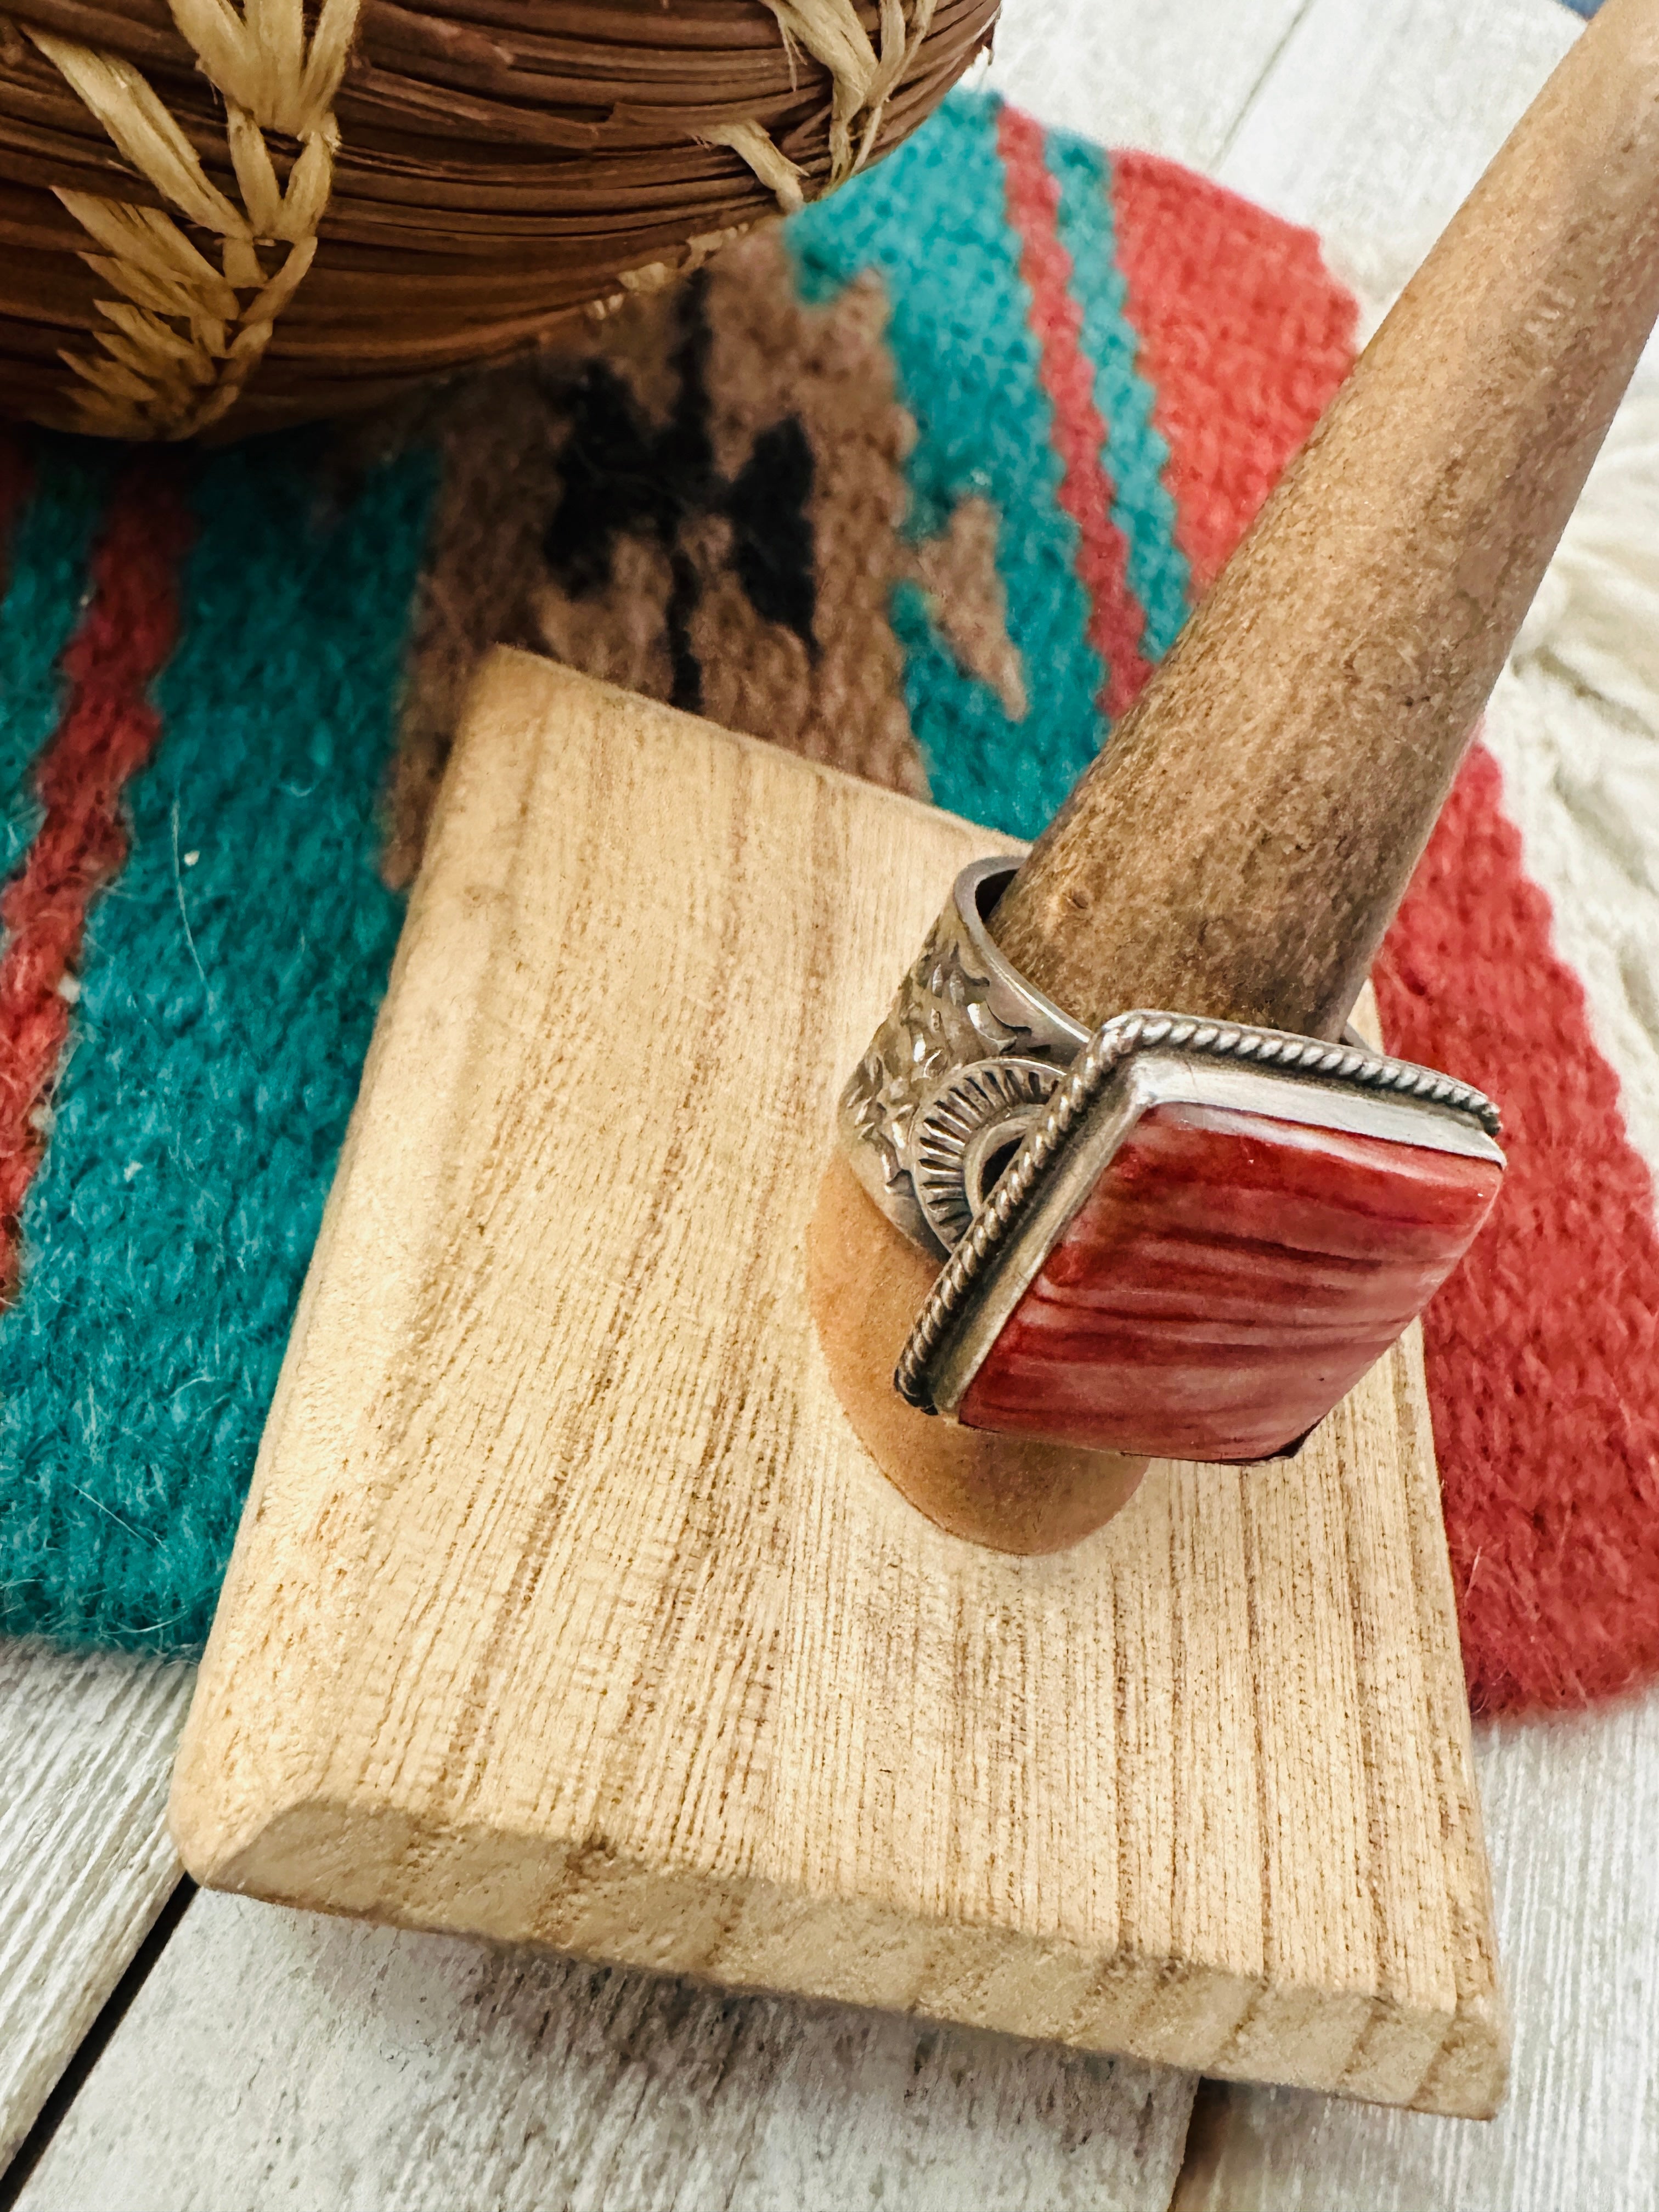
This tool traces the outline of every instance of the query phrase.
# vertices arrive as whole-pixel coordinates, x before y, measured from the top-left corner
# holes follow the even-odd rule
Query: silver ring
[[[1138,1059],[1147,1059],[1159,1075],[1185,1066],[1239,1066],[1319,1097],[1321,1120],[1336,1127],[1366,1127],[1365,1117],[1340,1107],[1345,1097],[1369,1109],[1380,1133],[1386,1126],[1378,1117],[1408,1108],[1419,1120],[1404,1141],[1496,1159],[1499,1110],[1482,1092],[1447,1075],[1355,1045],[1163,1012],[1137,1010],[1109,1019],[1029,1125],[1013,1156],[971,1214],[969,1226],[931,1291],[899,1360],[894,1380],[901,1397],[924,1412],[951,1414],[1047,1254],[1094,1185],[1132,1116],[1150,1101],[1128,1099],[1121,1078]],[[1212,1081],[1206,1093],[1212,1103],[1228,1103]]]
[[[1025,981],[996,946],[985,921],[1021,863],[1018,857],[999,855],[972,863],[959,873],[949,900],[841,1097],[837,1120],[839,1138],[864,1187],[885,1215],[911,1239],[931,1251],[949,1250],[957,1237],[944,1233],[959,1212],[944,1179],[922,1195],[921,1163],[913,1149],[920,1133],[918,1117],[962,1071],[1014,1060],[1063,1073],[1089,1044],[1091,1033]],[[996,1144],[988,1139],[968,1164],[976,1181]],[[939,1138],[953,1116],[945,1111],[929,1123],[930,1136]],[[1003,1091],[1011,1112],[1017,1103],[999,1078],[981,1090]],[[963,1133],[960,1156],[982,1124],[975,1122]]]
[[[934,1237],[945,1250],[954,1250],[1030,1129],[1040,1121],[1062,1079],[1062,1070],[1023,1056],[1012,1055],[952,1071],[925,1097],[910,1126],[909,1146],[915,1194]]]

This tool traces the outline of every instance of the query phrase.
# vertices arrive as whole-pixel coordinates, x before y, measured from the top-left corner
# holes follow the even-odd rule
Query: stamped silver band
[[[994,945],[985,920],[1020,864],[1018,857],[1000,855],[972,863],[959,873],[949,900],[840,1099],[837,1131],[853,1166],[877,1205],[906,1235],[931,1250],[949,1250],[967,1224],[960,1217],[965,1176],[970,1208],[978,1203],[987,1169],[995,1166],[1042,1115],[1058,1079],[1089,1043],[1090,1033],[1023,979]],[[965,1085],[954,1080],[973,1068],[977,1080]]]

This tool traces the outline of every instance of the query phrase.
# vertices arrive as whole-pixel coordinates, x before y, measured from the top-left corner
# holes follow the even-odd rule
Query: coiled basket
[[[10,0],[0,18],[0,411],[62,428],[142,440],[249,431],[377,403],[415,378],[530,345],[565,317],[666,281],[757,220],[839,185],[921,123],[988,39],[1000,0]]]

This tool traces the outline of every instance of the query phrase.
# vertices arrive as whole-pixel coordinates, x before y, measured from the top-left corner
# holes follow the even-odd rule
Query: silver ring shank
[[[991,939],[985,920],[1020,864],[1018,857],[999,855],[972,863],[959,873],[949,900],[841,1097],[836,1122],[840,1140],[865,1188],[885,1215],[911,1239],[930,1251],[942,1251],[916,1196],[909,1140],[918,1108],[945,1077],[971,1064],[1015,1056],[1066,1070],[1088,1044],[1091,1033],[1022,978]]]

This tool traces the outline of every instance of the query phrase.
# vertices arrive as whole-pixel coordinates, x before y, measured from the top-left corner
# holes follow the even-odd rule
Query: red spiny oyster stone
[[[1499,1163],[1376,1138],[1281,1122],[1252,1112],[1167,1103],[1150,1108],[1134,1124],[1029,1287],[962,1396],[957,1416],[967,1426],[1030,1434],[1091,1448],[1196,1461],[1249,1461],[1280,1452],[1323,1418],[1420,1310],[1458,1261],[1486,1217],[1502,1176]]]

